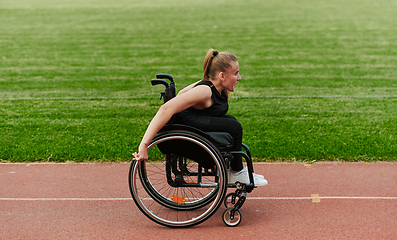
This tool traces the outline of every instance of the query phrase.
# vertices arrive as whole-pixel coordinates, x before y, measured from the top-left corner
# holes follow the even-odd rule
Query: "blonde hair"
[[[204,58],[203,71],[203,80],[208,80],[217,78],[216,77],[217,72],[225,72],[231,67],[230,62],[234,61],[238,61],[236,56],[234,54],[227,52],[218,52],[214,49],[210,49],[207,53],[205,59]],[[229,91],[225,89],[223,91],[228,97],[229,95]]]

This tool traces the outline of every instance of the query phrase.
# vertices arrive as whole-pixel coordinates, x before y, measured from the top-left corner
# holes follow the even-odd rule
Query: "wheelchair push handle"
[[[165,86],[165,90],[161,92],[161,96],[160,99],[163,98],[165,104],[168,100],[169,100],[175,97],[175,83],[172,76],[168,74],[157,74],[156,77],[156,79],[152,79],[151,82],[152,86],[156,86],[155,85],[161,84]],[[171,82],[169,84],[167,80],[165,80],[163,79],[167,79]]]
[[[169,85],[167,81],[162,79],[152,79],[151,82],[152,86],[158,85],[159,84],[163,84],[167,89],[169,86]]]
[[[159,79],[167,79],[172,83],[174,83],[173,77],[171,75],[167,74],[156,74],[156,78]]]

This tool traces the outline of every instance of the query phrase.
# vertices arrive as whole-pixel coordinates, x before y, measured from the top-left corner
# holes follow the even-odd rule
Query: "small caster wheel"
[[[241,214],[239,210],[233,210],[234,214],[232,214],[232,210],[235,208],[230,207],[232,208],[228,208],[223,212],[222,217],[223,221],[226,225],[230,227],[234,227],[240,224],[242,218]]]
[[[235,193],[231,193],[227,194],[224,200],[224,204],[226,208],[234,207],[234,205],[235,205],[237,201],[238,203],[239,198],[238,196],[234,197],[232,197],[236,194]]]

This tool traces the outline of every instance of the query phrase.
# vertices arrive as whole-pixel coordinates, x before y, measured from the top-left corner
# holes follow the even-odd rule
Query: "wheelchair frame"
[[[190,227],[203,222],[213,215],[223,203],[226,208],[222,215],[223,222],[228,226],[236,226],[241,222],[242,216],[239,210],[245,202],[247,194],[255,188],[253,178],[253,166],[249,147],[243,144],[244,151],[231,151],[230,135],[226,133],[218,133],[205,132],[189,126],[176,125],[167,125],[158,132],[148,147],[149,157],[156,159],[138,162],[132,161],[129,174],[129,184],[131,195],[141,212],[154,222],[169,227]],[[230,161],[238,155],[245,159],[247,165],[250,183],[228,183],[227,171]],[[161,98],[166,102],[175,96],[175,83],[172,76],[167,74],[157,74],[155,79],[151,81],[152,85],[163,84],[166,88],[161,94]],[[236,188],[235,192],[227,194],[227,188]]]

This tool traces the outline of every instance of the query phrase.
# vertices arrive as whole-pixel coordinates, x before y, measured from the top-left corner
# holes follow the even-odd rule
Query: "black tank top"
[[[216,88],[214,86],[211,81],[200,81],[199,83],[194,86],[205,85],[206,85],[210,87],[212,91],[212,97],[211,95],[212,100],[212,104],[210,107],[203,109],[198,110],[191,107],[187,109],[188,111],[196,113],[203,115],[214,116],[223,117],[221,116],[227,115],[226,114],[228,110],[228,99],[226,95],[224,94],[220,94]]]

